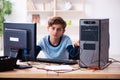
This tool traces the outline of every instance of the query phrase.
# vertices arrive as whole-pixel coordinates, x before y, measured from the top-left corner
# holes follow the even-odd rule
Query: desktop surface
[[[82,78],[80,79],[86,78],[84,79],[88,78],[90,79],[91,78],[95,78],[99,79],[97,78],[108,79],[120,79],[120,64],[116,62],[111,64],[103,70],[91,70],[84,68],[80,68],[78,64],[73,65],[69,65],[71,66],[76,70],[64,71],[66,72],[54,71],[42,69],[46,66],[48,66],[52,65],[50,66],[56,65],[60,65],[58,64],[47,63],[39,62],[27,62],[33,66],[32,68],[24,69],[20,70],[22,69],[15,69],[11,71],[1,72],[0,73],[0,78],[9,78],[13,79],[14,78],[18,78],[23,79],[23,78],[27,79],[25,78],[30,79],[35,79],[46,78],[44,79],[49,78],[47,79],[53,78],[51,79],[56,78],[65,78],[70,79],[75,78],[79,79]],[[18,62],[18,64],[26,64],[26,62],[24,63]]]

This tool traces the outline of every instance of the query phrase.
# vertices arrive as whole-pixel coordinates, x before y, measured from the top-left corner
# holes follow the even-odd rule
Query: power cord
[[[113,58],[109,58],[111,62],[111,63],[116,62],[120,63],[120,61]]]

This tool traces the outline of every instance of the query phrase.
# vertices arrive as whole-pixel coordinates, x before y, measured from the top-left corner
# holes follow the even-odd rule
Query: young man
[[[76,52],[78,48],[79,47],[75,48],[73,48],[77,46],[79,46],[79,41],[73,45],[75,46],[73,47],[72,43],[71,39],[66,35],[64,34],[66,26],[66,22],[60,17],[54,17],[50,19],[49,19],[48,23],[48,27],[47,28],[49,33],[50,34],[46,36],[41,39],[38,43],[36,57],[41,50],[42,50],[47,58],[54,59],[68,59],[76,57],[77,53],[76,55]]]

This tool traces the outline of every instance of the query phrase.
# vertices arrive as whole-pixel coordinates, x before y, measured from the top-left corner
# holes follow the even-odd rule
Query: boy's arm
[[[79,49],[79,45],[78,47],[74,47],[71,45],[70,44],[67,48],[67,49],[69,53],[69,59],[75,59],[75,60],[79,59],[79,51],[78,53]]]
[[[37,57],[37,56],[41,50],[41,47],[40,46],[36,46],[36,52],[35,57]]]

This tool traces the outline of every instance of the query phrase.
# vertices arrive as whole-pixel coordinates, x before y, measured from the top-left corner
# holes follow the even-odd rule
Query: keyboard
[[[60,59],[62,60],[57,59],[53,59],[43,58],[37,58],[37,62],[42,62],[51,63],[62,64],[66,64],[71,65],[79,63],[75,60],[66,60]]]

